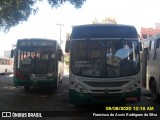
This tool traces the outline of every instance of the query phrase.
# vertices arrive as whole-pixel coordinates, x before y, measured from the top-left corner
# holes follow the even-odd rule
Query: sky
[[[31,15],[29,19],[25,22],[14,27],[10,29],[11,30],[7,33],[0,32],[0,57],[4,56],[3,55],[3,51],[6,50],[11,50],[12,46],[12,44],[16,44],[17,39],[28,38],[46,38],[55,39],[59,40],[60,36],[60,26],[56,24],[63,24],[63,26],[61,26],[61,38],[64,40],[63,45],[64,47],[65,41],[65,37],[66,33],[70,33],[73,25],[90,24],[92,24],[92,21],[96,18],[100,21],[106,17],[111,17],[115,18],[118,24],[127,24],[132,25],[136,27],[138,32],[140,33],[140,28],[143,27],[151,28],[155,28],[155,23],[160,23],[160,12],[159,8],[160,2],[159,0],[86,0],[86,1],[83,6],[79,9],[74,8],[74,6],[68,3],[66,3],[60,7],[56,8],[51,8],[49,4],[47,2],[39,3],[38,2],[39,9],[38,13],[35,15]]]

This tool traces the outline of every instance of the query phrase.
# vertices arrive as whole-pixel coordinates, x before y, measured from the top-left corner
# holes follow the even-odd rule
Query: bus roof
[[[58,41],[53,39],[40,38],[25,38],[23,39],[18,39],[17,42],[20,41],[24,41],[28,40],[33,41],[39,41],[37,40],[42,41],[44,40],[49,41]]]
[[[146,39],[142,41],[142,43],[144,46],[144,48],[149,48],[150,46],[150,41],[159,39],[160,38],[160,34],[155,34],[157,35],[154,35],[150,37],[149,37]]]
[[[71,38],[73,39],[90,38],[138,38],[138,34],[136,29],[135,27],[130,25],[114,24],[89,24],[87,25],[82,25],[74,26],[72,30]]]
[[[155,34],[157,35],[152,35],[152,36],[147,38],[147,40],[154,40],[160,38],[160,34]]]
[[[119,24],[86,24],[82,25],[77,25],[72,27],[78,27],[89,26],[87,27],[92,26],[122,26],[131,27],[135,27],[131,25]]]
[[[53,46],[54,45],[55,47],[55,43],[58,44],[57,40],[48,39],[42,38],[26,38],[24,39],[18,39],[17,42],[17,47],[22,46]]]
[[[5,60],[11,60],[12,58],[0,57],[1,61],[2,59]]]

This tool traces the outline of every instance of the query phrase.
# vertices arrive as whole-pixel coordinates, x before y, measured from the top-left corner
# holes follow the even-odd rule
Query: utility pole
[[[63,24],[61,24],[57,23],[56,25],[60,26],[60,48],[62,43],[61,34],[61,27],[65,25]]]

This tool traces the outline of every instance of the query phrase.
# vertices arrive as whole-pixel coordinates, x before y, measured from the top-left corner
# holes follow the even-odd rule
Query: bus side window
[[[154,50],[155,48],[155,41],[153,40],[151,41],[150,42],[150,50]]]
[[[156,46],[157,50],[156,48],[155,58],[156,60],[160,60],[160,38],[156,40],[158,41],[157,42]]]
[[[160,38],[158,39],[157,40],[157,47],[155,48],[160,48]]]
[[[149,57],[148,59],[150,60],[154,60],[155,58],[155,40],[152,40],[150,41],[149,54],[148,58]]]

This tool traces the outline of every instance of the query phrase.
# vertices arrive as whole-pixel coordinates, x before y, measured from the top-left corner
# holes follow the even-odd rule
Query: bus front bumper
[[[69,92],[70,103],[76,105],[83,105],[100,104],[120,104],[131,103],[140,102],[141,94],[141,90],[140,88],[132,92],[126,93],[116,93],[107,95],[103,94],[98,94],[80,93],[74,90],[70,89]]]
[[[55,78],[52,80],[20,80],[14,77],[14,85],[17,86],[47,86],[56,87],[57,83],[57,79]]]

